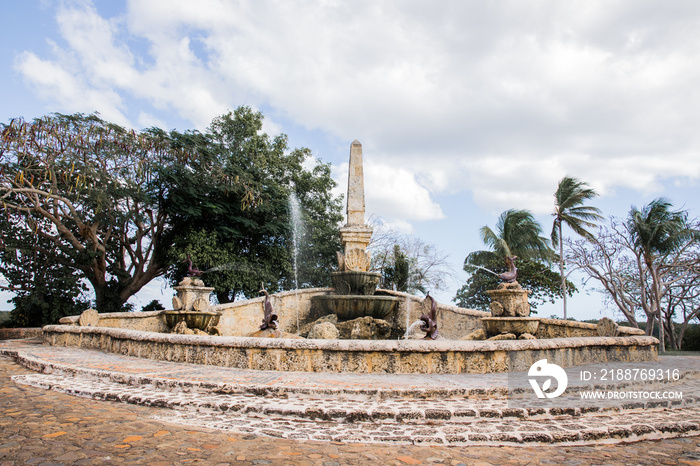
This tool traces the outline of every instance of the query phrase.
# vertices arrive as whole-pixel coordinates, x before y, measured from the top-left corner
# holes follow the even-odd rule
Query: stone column
[[[359,141],[354,140],[351,145],[349,163],[348,185],[347,198],[347,221],[346,225],[365,225],[364,217],[365,211],[364,184],[362,146]]]
[[[370,263],[370,257],[366,250],[372,236],[372,229],[365,224],[364,216],[365,212],[362,146],[356,139],[351,146],[349,164],[347,199],[347,221],[345,226],[340,229],[340,237],[343,245],[344,257],[339,255],[339,265],[341,270],[368,271]]]

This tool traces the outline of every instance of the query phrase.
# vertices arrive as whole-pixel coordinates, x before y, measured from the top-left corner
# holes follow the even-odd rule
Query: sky
[[[265,114],[264,130],[271,135],[287,133],[291,147],[308,147],[321,162],[330,163],[341,194],[347,182],[347,161],[352,140],[363,143],[367,216],[376,215],[398,231],[417,236],[449,255],[456,276],[447,289],[431,294],[448,303],[468,276],[461,268],[467,253],[484,248],[477,231],[486,224],[493,228],[500,213],[509,208],[530,209],[550,233],[556,183],[566,174],[584,180],[601,195],[594,203],[606,215],[624,216],[632,205],[640,207],[663,195],[695,217],[700,216],[700,1],[569,1],[397,1],[139,0],[0,0],[3,12],[0,23],[0,122],[19,116],[29,119],[49,113],[99,112],[104,119],[138,130],[155,125],[167,130],[206,129],[213,118],[245,104]],[[580,320],[610,314],[594,291],[569,299],[569,315]],[[134,299],[137,308],[155,298],[168,306],[173,292],[159,281]],[[561,304],[541,307],[539,316],[561,315]]]

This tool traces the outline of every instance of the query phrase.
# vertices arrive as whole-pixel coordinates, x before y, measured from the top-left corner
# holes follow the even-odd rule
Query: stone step
[[[652,386],[633,384],[599,384],[599,388],[633,388],[682,390],[683,398],[679,400],[635,401],[620,403],[586,402],[566,393],[554,404],[547,400],[524,407],[509,398],[508,374],[427,375],[376,375],[303,373],[243,370],[138,359],[90,350],[15,344],[11,347],[0,345],[0,352],[38,372],[14,377],[15,382],[91,398],[157,407],[157,418],[163,421],[281,438],[347,442],[412,443],[463,445],[487,444],[561,443],[566,444],[630,441],[652,438],[697,435],[700,431],[700,377],[697,358],[673,358],[655,363],[663,367],[678,367],[684,376],[674,382]],[[567,368],[570,380],[575,380],[578,371],[586,367]],[[527,380],[519,389],[528,390]]]
[[[164,408],[157,418],[163,421],[180,423],[195,426],[283,438],[349,442],[410,443],[466,445],[470,444],[575,443],[633,440],[690,434],[700,432],[700,406],[691,399],[675,405],[671,404],[585,411],[580,408],[531,412],[527,410],[509,408],[501,400],[444,400],[437,408],[433,402],[422,400],[369,400],[363,405],[335,400],[331,397],[291,396],[280,398],[269,396],[241,395],[162,390],[151,386],[136,386],[115,382],[89,380],[54,374],[29,374],[13,377],[14,382],[90,398]],[[677,420],[682,409],[683,420]]]
[[[193,370],[187,369],[191,365],[148,361],[152,364],[180,366],[184,369],[167,371],[164,377],[160,371],[135,371],[123,372],[111,359],[139,359],[85,350],[77,350],[70,348],[57,348],[63,351],[74,351],[96,355],[110,363],[91,366],[69,364],[33,356],[24,352],[13,352],[0,348],[0,352],[11,356],[20,364],[34,371],[51,374],[60,374],[77,378],[110,381],[137,386],[147,385],[166,390],[209,392],[220,394],[241,394],[281,397],[295,394],[321,396],[325,395],[349,400],[415,398],[423,400],[480,399],[507,400],[513,393],[532,391],[525,377],[516,383],[514,392],[508,383],[508,374],[469,374],[471,380],[484,376],[483,381],[460,386],[448,375],[430,374],[433,379],[444,380],[444,387],[418,383],[414,386],[404,383],[400,388],[384,382],[380,376],[346,374],[345,379],[370,380],[364,383],[347,383],[341,374],[322,375],[337,380],[308,383],[303,374],[291,383],[271,383],[277,376],[269,371],[235,370],[234,374],[230,375],[231,370],[208,366],[200,366]],[[582,385],[570,384],[567,391],[588,390],[608,391],[613,390],[670,389],[689,380],[692,385],[691,393],[700,395],[700,370],[684,369],[678,380],[666,380],[652,384],[643,381],[610,383],[597,383],[593,385]],[[208,380],[201,380],[201,373],[192,378],[186,377],[190,372],[210,372]],[[429,376],[414,374],[406,377],[420,378]],[[285,378],[292,378],[296,373],[285,373]],[[577,368],[567,368],[567,372],[577,371]],[[248,381],[238,380],[242,374]],[[225,381],[232,377],[237,380],[231,382]],[[640,407],[639,403],[635,403],[635,407]]]
[[[16,382],[90,398],[174,409],[179,408],[207,409],[224,412],[253,413],[315,420],[349,422],[378,421],[414,422],[421,421],[467,421],[489,419],[544,419],[569,417],[574,418],[584,415],[614,415],[625,412],[679,409],[698,405],[696,397],[689,397],[679,400],[655,400],[593,406],[587,405],[577,406],[572,399],[563,402],[564,406],[513,407],[507,400],[486,398],[482,399],[465,398],[457,399],[430,400],[409,398],[356,400],[325,396],[294,393],[276,397],[271,395],[261,396],[248,393],[218,393],[207,390],[172,391],[149,385],[138,386],[114,381],[98,380],[54,374],[30,374],[16,377]]]

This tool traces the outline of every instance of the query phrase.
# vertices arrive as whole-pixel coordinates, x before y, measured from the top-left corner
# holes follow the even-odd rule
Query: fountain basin
[[[486,317],[481,319],[486,331],[489,336],[493,336],[506,333],[511,333],[519,336],[525,333],[535,335],[539,326],[540,320],[539,318],[524,317]]]
[[[360,317],[364,317],[368,316],[376,319],[391,320],[398,307],[399,298],[391,296],[366,296],[344,295],[321,295],[311,298],[312,313],[319,317],[335,313],[340,321],[352,320]]]
[[[334,288],[339,295],[359,295],[370,296],[374,294],[381,277],[381,273],[357,271],[338,271],[336,272],[331,272],[331,278]]]
[[[369,373],[478,373],[516,371],[527,371],[534,362],[543,359],[563,367],[581,364],[615,362],[636,362],[657,360],[658,339],[647,336],[558,338],[543,340],[477,341],[431,340],[318,340],[180,335],[101,327],[86,327],[62,325],[51,325],[43,328],[43,343],[54,346],[76,346],[148,359],[260,370]]]
[[[198,329],[204,331],[210,326],[217,326],[220,316],[218,312],[206,311],[183,310],[181,311],[170,310],[168,311],[162,311],[162,313],[165,317],[168,328],[172,329],[179,323],[184,321],[189,329]]]

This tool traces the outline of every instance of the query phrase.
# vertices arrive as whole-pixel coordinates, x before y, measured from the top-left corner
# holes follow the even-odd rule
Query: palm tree
[[[470,263],[479,263],[484,261],[478,259],[491,259],[495,258],[504,259],[511,256],[517,256],[522,259],[539,259],[550,260],[552,252],[546,238],[541,236],[542,230],[540,225],[529,211],[523,210],[510,209],[502,213],[497,222],[495,231],[485,225],[479,230],[483,241],[492,251],[477,251],[470,254],[466,261]]]
[[[579,235],[590,240],[594,237],[587,229],[598,226],[594,222],[603,218],[598,208],[584,205],[587,201],[599,195],[584,182],[572,177],[566,176],[559,181],[555,196],[554,220],[551,235],[552,247],[559,247],[559,270],[561,277],[561,288],[563,300],[563,318],[567,318],[566,282],[562,232],[564,223]]]
[[[660,353],[665,351],[664,327],[662,317],[662,307],[660,303],[662,293],[658,270],[657,259],[675,251],[689,239],[697,236],[698,232],[689,227],[686,211],[671,211],[672,203],[664,198],[657,198],[639,210],[633,205],[629,212],[626,226],[633,244],[641,253],[643,259],[652,281],[651,296],[652,309],[657,315],[659,327]]]

